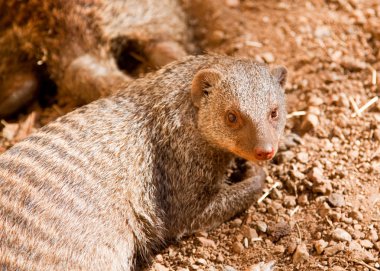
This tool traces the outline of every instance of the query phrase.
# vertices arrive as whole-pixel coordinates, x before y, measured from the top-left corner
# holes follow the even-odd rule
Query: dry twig
[[[377,96],[376,96],[373,98],[360,108],[361,109],[355,110],[356,112],[351,115],[353,117],[360,116],[362,112],[363,112],[369,108],[371,106],[378,101],[379,97]]]
[[[362,261],[354,259],[355,260],[351,260],[354,262],[358,264],[366,267],[371,270],[377,271],[379,270],[369,265]]]
[[[361,115],[359,114],[358,113],[359,109],[357,104],[353,98],[353,97],[350,96],[348,97],[351,104],[354,110],[357,115]]]
[[[306,111],[297,111],[290,113],[287,115],[287,119],[298,116],[301,116],[306,115]]]
[[[261,203],[273,190],[274,189],[281,185],[281,183],[280,182],[276,182],[263,196],[258,199],[257,203]]]

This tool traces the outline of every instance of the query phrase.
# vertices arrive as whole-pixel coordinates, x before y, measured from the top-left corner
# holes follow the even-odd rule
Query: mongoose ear
[[[199,107],[200,105],[201,98],[208,95],[210,90],[210,87],[215,86],[221,80],[222,76],[222,74],[218,71],[214,69],[204,69],[197,72],[193,79],[192,84],[191,92],[191,96],[194,106]]]
[[[274,77],[279,83],[282,87],[284,87],[287,79],[287,69],[285,67],[281,66],[274,68],[271,72]]]

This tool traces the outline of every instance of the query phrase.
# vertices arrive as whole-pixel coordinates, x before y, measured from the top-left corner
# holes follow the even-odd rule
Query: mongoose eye
[[[276,108],[272,110],[270,114],[271,119],[275,119],[278,118],[279,113],[278,115],[278,109]]]
[[[229,112],[227,116],[229,122],[232,123],[236,123],[237,121],[237,116],[233,113]]]

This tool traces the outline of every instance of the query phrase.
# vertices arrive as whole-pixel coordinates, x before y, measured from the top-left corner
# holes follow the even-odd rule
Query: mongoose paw
[[[24,106],[31,102],[37,95],[39,84],[37,76],[32,72],[20,72],[8,77],[7,79],[0,83],[0,117],[5,117],[17,112]]]
[[[234,162],[227,170],[227,183],[231,184],[240,182],[251,177],[263,175],[262,178],[266,179],[266,177],[265,173],[261,167],[253,163],[242,158],[237,157],[234,161]]]
[[[249,189],[251,193],[257,194],[258,197],[262,192],[264,188],[264,187],[266,176],[267,176],[264,170],[260,167],[252,163],[251,174],[254,174],[243,181],[249,184]]]

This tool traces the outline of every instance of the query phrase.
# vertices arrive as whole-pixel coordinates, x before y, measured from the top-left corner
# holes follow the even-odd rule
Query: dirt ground
[[[220,8],[208,15],[215,23],[205,29],[195,18],[190,21],[195,30],[196,43],[205,51],[233,55],[250,56],[271,65],[285,65],[289,71],[289,79],[286,88],[288,100],[288,120],[284,139],[276,158],[267,165],[267,189],[276,186],[265,199],[234,219],[209,232],[203,232],[182,239],[156,256],[152,270],[162,271],[167,270],[269,270],[273,260],[276,270],[380,270],[380,100],[376,102],[360,114],[355,112],[380,93],[380,0],[375,0],[255,0],[208,0]],[[0,150],[4,151],[13,144],[38,128],[71,109],[64,100],[60,100],[45,108],[35,105],[29,109],[30,114],[21,114],[18,119],[2,121],[3,127]],[[258,262],[268,263],[260,269]],[[197,12],[188,7],[188,13]]]

